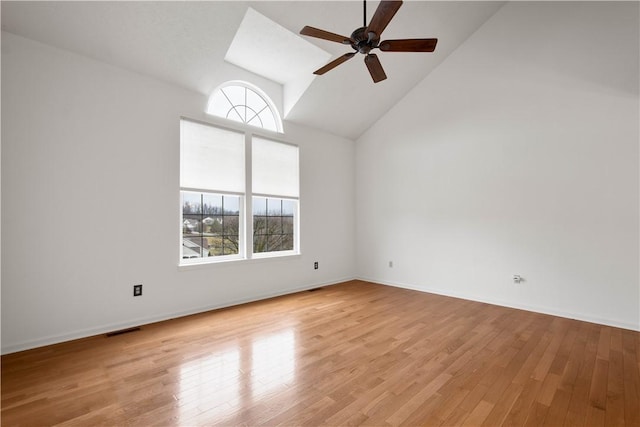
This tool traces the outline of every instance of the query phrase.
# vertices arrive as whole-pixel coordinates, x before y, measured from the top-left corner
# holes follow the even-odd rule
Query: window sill
[[[177,267],[178,271],[184,271],[207,268],[229,267],[232,266],[256,264],[268,262],[293,260],[301,258],[301,254],[298,252],[292,252],[290,253],[268,254],[262,254],[250,259],[244,258],[234,258],[222,260],[209,260],[200,262],[184,263],[180,263]]]

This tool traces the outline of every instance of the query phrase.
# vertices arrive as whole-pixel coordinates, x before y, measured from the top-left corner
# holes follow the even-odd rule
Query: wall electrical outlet
[[[142,294],[142,284],[138,284],[133,286],[133,296],[141,296]]]
[[[314,270],[317,270],[319,268],[319,264],[316,260],[316,262],[314,262]]]
[[[388,263],[388,267],[391,268],[393,268],[393,261],[389,261]]]

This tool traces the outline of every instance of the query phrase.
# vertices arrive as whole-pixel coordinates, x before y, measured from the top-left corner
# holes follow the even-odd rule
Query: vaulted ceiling
[[[2,30],[144,74],[208,95],[220,84],[234,74],[234,66],[224,60],[244,17],[251,8],[295,34],[304,26],[308,25],[347,36],[363,23],[363,1],[306,1],[118,2],[12,2],[2,1]],[[313,78],[294,105],[284,115],[284,119],[353,139],[358,137],[423,79],[499,9],[505,2],[406,1],[384,32],[383,39],[412,38],[439,38],[435,53],[411,53],[377,52],[389,79],[374,84],[360,55],[322,76]],[[327,52],[334,58],[351,51],[350,47],[337,43],[305,37],[307,41]],[[367,21],[371,18],[379,2],[367,2]],[[256,37],[256,48],[268,48],[262,44],[268,37]],[[282,87],[282,82],[273,82],[274,87]]]

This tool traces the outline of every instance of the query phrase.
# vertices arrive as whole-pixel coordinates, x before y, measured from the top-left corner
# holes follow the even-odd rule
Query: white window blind
[[[299,178],[298,147],[254,136],[252,142],[252,185],[254,194],[272,195],[295,198],[299,197]]]
[[[241,193],[245,192],[245,172],[244,133],[232,131],[181,119],[181,155],[180,184],[182,188],[187,188]]]

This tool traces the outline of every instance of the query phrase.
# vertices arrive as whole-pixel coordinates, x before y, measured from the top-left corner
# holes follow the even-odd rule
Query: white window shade
[[[261,138],[254,135],[252,143],[252,180],[253,194],[272,195],[299,198],[299,178],[298,147]]]
[[[181,120],[181,159],[180,184],[182,188],[186,188],[244,193],[245,189],[245,173],[244,134],[194,122]]]

